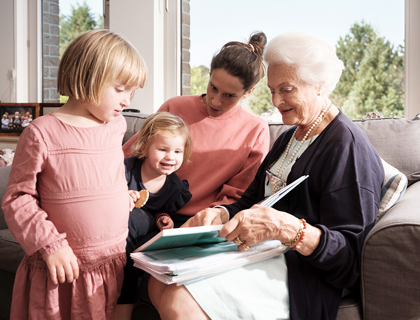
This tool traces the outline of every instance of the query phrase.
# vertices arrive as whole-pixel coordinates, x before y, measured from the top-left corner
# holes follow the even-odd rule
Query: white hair
[[[264,59],[268,66],[271,64],[279,64],[284,63],[295,66],[297,70],[300,79],[310,84],[317,86],[325,85],[325,92],[328,96],[334,89],[339,80],[344,67],[343,62],[337,57],[335,48],[322,38],[303,31],[293,31],[282,33],[271,40],[266,47],[264,53]]]

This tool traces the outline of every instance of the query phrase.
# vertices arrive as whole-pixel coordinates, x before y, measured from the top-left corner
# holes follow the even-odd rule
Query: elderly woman
[[[373,225],[379,207],[381,186],[384,177],[383,168],[379,157],[363,132],[330,101],[328,97],[338,81],[343,68],[342,62],[337,58],[334,48],[324,40],[304,32],[289,32],[276,37],[267,45],[264,57],[268,67],[267,75],[273,103],[281,113],[285,124],[294,126],[279,137],[259,169],[253,182],[237,202],[222,208],[205,209],[189,220],[189,226],[208,224],[220,220],[226,223],[220,232],[221,236],[238,244],[240,250],[246,250],[251,246],[269,239],[277,239],[291,249],[283,255],[182,287],[169,286],[150,296],[163,318],[222,319],[335,319],[344,289],[357,286],[360,274],[360,260],[362,247],[365,237]],[[307,179],[271,208],[262,207],[255,204],[303,175],[310,175]]]

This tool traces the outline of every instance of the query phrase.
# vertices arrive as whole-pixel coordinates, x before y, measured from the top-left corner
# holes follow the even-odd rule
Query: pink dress
[[[11,315],[11,319],[112,319],[117,299],[120,293],[123,277],[123,268],[126,260],[125,249],[128,226],[129,205],[121,145],[126,126],[125,119],[121,115],[113,121],[96,127],[79,128],[64,123],[50,113],[33,121],[23,132],[19,140],[6,193],[2,204],[8,226],[27,254],[20,265],[16,274]],[[53,284],[44,261],[48,256],[66,245],[71,247],[78,259],[80,274],[78,279],[69,284]]]

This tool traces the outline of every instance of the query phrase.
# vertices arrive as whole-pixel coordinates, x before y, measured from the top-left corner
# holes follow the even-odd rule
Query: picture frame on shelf
[[[0,132],[0,136],[19,136],[28,125],[32,121],[40,116],[40,108],[39,103],[0,103],[0,115],[1,119]]]
[[[64,103],[39,103],[40,109],[40,116],[42,116],[50,113],[55,111],[60,108],[60,107],[64,105]]]

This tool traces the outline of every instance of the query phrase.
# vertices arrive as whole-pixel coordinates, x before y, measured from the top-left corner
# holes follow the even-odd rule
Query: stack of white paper
[[[158,280],[166,284],[175,284],[179,285],[205,278],[236,268],[273,257],[284,253],[287,248],[282,245],[278,240],[268,240],[266,242],[253,246],[247,251],[240,252],[235,244],[231,242],[227,242],[196,246],[192,246],[161,250],[132,253],[131,256],[134,261],[134,266],[146,271]]]

